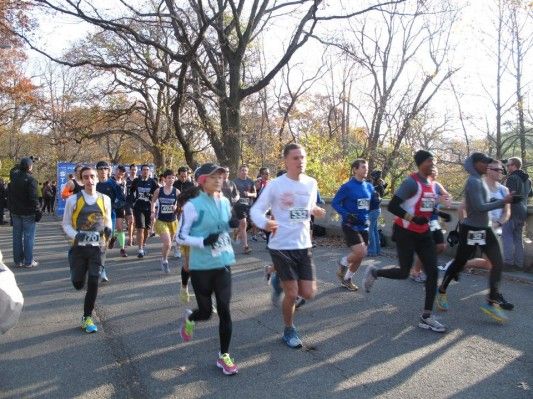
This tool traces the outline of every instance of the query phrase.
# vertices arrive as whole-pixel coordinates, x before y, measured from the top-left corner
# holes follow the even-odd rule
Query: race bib
[[[93,231],[84,231],[85,236],[83,240],[77,242],[78,247],[79,246],[99,246],[100,244],[100,236],[99,232]]]
[[[441,228],[440,224],[438,220],[431,220],[429,224],[430,230],[430,231],[434,231],[441,230]]]
[[[368,199],[358,199],[357,202],[357,209],[362,210],[369,210],[370,200]]]
[[[484,230],[475,231],[469,230],[467,236],[467,245],[486,245],[486,231]]]
[[[229,235],[227,232],[223,232],[225,233],[220,234],[218,239],[216,243],[212,245],[211,254],[214,258],[219,256],[224,252],[231,252],[232,250],[231,240]]]
[[[422,197],[421,200],[420,207],[420,211],[425,212],[433,212],[435,205],[435,198],[433,197]]]
[[[309,220],[309,210],[305,208],[301,207],[302,208],[293,208],[289,209],[289,218],[291,222],[299,222]]]
[[[174,206],[172,205],[164,204],[166,205],[161,205],[161,213],[166,214],[170,214],[174,212]]]

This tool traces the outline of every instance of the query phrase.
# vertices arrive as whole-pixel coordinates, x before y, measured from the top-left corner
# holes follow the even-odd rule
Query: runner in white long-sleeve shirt
[[[280,278],[285,296],[282,305],[283,318],[285,326],[283,340],[290,348],[300,348],[302,344],[293,323],[295,307],[295,301],[298,295],[305,299],[309,299],[314,296],[316,289],[314,266],[312,259],[312,245],[310,233],[310,216],[321,217],[325,216],[325,210],[316,206],[317,192],[317,184],[316,180],[304,174],[306,166],[306,151],[300,144],[292,143],[285,146],[283,153],[287,173],[271,181],[263,190],[261,195],[251,209],[251,219],[261,229],[272,232],[268,246],[276,272]],[[264,215],[270,209],[274,219],[269,219]]]

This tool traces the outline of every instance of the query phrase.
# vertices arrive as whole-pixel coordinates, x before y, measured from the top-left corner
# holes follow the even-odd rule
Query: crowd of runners
[[[117,246],[122,258],[132,254],[128,247],[136,246],[136,256],[141,259],[147,255],[146,241],[157,234],[161,242],[161,273],[171,273],[170,255],[180,259],[181,269],[180,301],[186,305],[195,296],[196,308],[185,312],[178,331],[185,343],[193,339],[196,322],[208,320],[214,312],[218,314],[220,347],[216,365],[227,375],[238,373],[237,365],[229,355],[232,332],[231,310],[231,267],[235,262],[235,251],[248,256],[252,251],[248,240],[265,240],[273,263],[265,268],[271,285],[273,305],[280,305],[284,328],[281,340],[290,348],[301,348],[302,341],[295,325],[295,309],[313,297],[317,289],[312,251],[312,219],[325,217],[316,180],[305,174],[307,155],[302,145],[292,143],[285,147],[283,153],[284,169],[271,179],[269,168],[260,168],[257,178],[251,178],[247,165],[241,165],[232,181],[227,167],[206,163],[192,173],[188,167],[180,167],[176,173],[168,169],[158,176],[153,176],[149,165],[118,166],[114,169],[104,160],[93,166],[78,165],[72,178],[62,190],[61,195],[66,201],[62,226],[72,243],[68,256],[73,286],[80,291],[87,285],[81,329],[89,333],[98,331],[92,317],[99,283],[108,281],[113,277],[105,267],[106,253]],[[502,163],[480,153],[474,153],[464,162],[468,175],[458,221],[452,221],[451,215],[441,210],[450,206],[451,196],[437,180],[436,160],[430,152],[421,149],[413,156],[418,169],[404,179],[389,201],[388,211],[395,215],[392,240],[396,242],[398,265],[379,269],[369,265],[362,274],[362,285],[368,294],[380,278],[399,279],[411,278],[425,284],[425,295],[418,327],[443,334],[447,328],[434,317],[434,307],[441,311],[449,310],[447,291],[450,281],[457,280],[466,263],[489,270],[489,294],[480,309],[497,322],[505,322],[513,305],[505,300],[499,288],[503,263],[498,234],[511,215],[511,204],[523,204],[532,189],[522,192],[509,191],[501,183]],[[379,255],[381,246],[377,223],[381,210],[381,202],[386,186],[378,170],[369,174],[367,160],[357,159],[350,166],[351,178],[339,188],[332,201],[332,207],[340,216],[347,254],[340,259],[337,275],[341,286],[350,291],[357,291],[356,276],[365,257]],[[437,256],[446,249],[445,235],[441,226],[442,221],[459,225],[455,237],[458,244],[456,257],[444,267],[445,275],[439,284]],[[483,258],[474,258],[477,249],[481,249]],[[189,294],[189,279],[193,288]]]

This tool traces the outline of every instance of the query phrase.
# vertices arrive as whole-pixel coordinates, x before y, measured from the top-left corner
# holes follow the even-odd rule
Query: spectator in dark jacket
[[[22,158],[17,169],[13,170],[11,174],[11,181],[9,187],[8,195],[13,225],[13,254],[14,262],[16,267],[35,267],[39,264],[33,259],[33,249],[35,236],[36,222],[36,214],[40,212],[38,208],[37,181],[31,174],[33,162],[30,158]]]
[[[517,157],[508,158],[507,167],[509,174],[506,183],[507,189],[518,197],[511,205],[511,215],[509,219],[502,227],[502,235],[504,264],[503,268],[508,271],[519,270],[524,270],[524,258],[523,231],[527,217],[527,205],[528,197],[532,196],[531,189],[532,185],[528,174],[521,169],[522,165],[522,160]]]
[[[4,217],[4,211],[7,206],[7,189],[3,180],[3,179],[0,178],[0,225],[1,225],[5,224]]]

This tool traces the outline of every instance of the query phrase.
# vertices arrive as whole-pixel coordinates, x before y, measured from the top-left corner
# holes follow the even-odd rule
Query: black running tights
[[[87,284],[87,290],[84,302],[84,317],[91,316],[93,312],[98,290],[98,283],[99,277],[93,276],[89,276]],[[77,281],[73,282],[73,286],[78,290],[82,289],[84,285],[84,281]]]
[[[181,282],[182,286],[186,286],[188,285],[189,277],[190,277],[189,272],[187,272],[182,266],[181,271]]]
[[[231,288],[231,271],[228,266],[223,268],[200,271],[196,270],[190,270],[191,281],[195,294],[198,306],[188,318],[192,321],[200,321],[207,320],[211,317],[212,311],[212,294],[215,294],[219,319],[219,327],[220,349],[221,354],[228,353],[231,339],[232,329],[232,322],[230,312]]]
[[[377,271],[377,276],[392,279],[407,279],[414,260],[414,254],[416,253],[421,261],[427,277],[425,284],[425,298],[424,311],[432,311],[436,292],[438,275],[436,246],[434,241],[430,232],[424,233],[416,233],[408,230],[394,224],[393,229],[393,233],[396,244],[399,261],[399,267],[384,268]]]
[[[485,230],[486,237],[485,240],[486,244],[479,246],[492,265],[489,277],[489,299],[497,299],[498,292],[498,288],[501,278],[503,262],[499,243],[492,229],[490,228],[478,228],[465,225],[460,225],[459,234],[459,243],[455,258],[451,265],[448,268],[441,284],[440,291],[445,292],[449,284],[463,269],[466,263],[473,255],[476,249],[476,245],[467,245],[468,231],[474,231]]]

